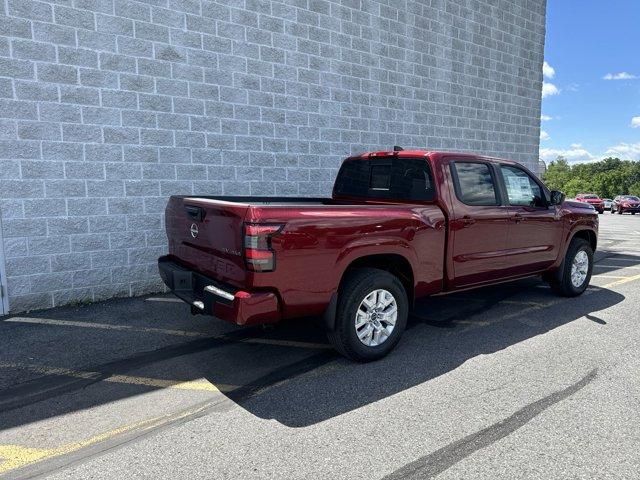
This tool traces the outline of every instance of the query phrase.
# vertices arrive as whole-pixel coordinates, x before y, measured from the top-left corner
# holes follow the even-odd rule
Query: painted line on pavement
[[[183,390],[218,392],[228,392],[238,388],[237,386],[224,384],[215,385],[205,379],[201,379],[188,381],[172,380],[127,375],[113,374],[113,375],[101,378],[100,381],[123,384],[144,386],[156,388],[163,388]],[[0,368],[9,369],[18,369],[25,370],[39,374],[54,376],[62,376],[85,379],[98,379],[104,374],[98,371],[83,371],[57,367],[50,367],[41,365],[27,364],[15,362],[0,362]]]
[[[636,265],[633,266],[617,265],[599,264],[595,263],[597,264],[594,264],[594,268],[605,268],[626,269],[640,269],[640,266],[636,266]],[[609,258],[606,260],[610,260]]]
[[[601,288],[610,288],[624,284],[630,282],[637,280],[640,280],[640,275],[634,275],[636,276],[629,277],[616,281],[610,283],[605,285],[601,286]]]
[[[172,414],[161,416],[122,426],[77,442],[70,443],[54,448],[34,448],[17,445],[0,445],[0,457],[2,461],[0,465],[0,475],[4,473],[49,459],[69,454],[130,432],[142,433],[146,431],[155,429],[169,423],[174,422],[183,418],[195,415],[208,406],[201,404],[194,408],[186,410],[177,414]]]
[[[605,278],[620,279],[629,278],[631,277],[625,276],[618,276],[602,274],[596,274],[592,275],[592,278]]]
[[[41,449],[17,445],[0,445],[0,475],[13,470],[19,470],[15,473],[20,478],[29,478],[49,474],[87,457],[108,451],[156,432],[160,430],[191,421],[214,411],[228,399],[238,403],[295,378],[302,376],[332,362],[338,358],[333,351],[323,351],[282,367],[255,380],[251,383],[232,389],[227,396],[205,401],[181,411],[122,426],[94,436],[82,441],[70,443],[57,448]]]
[[[117,325],[93,322],[75,321],[29,317],[13,317],[3,321],[11,323],[32,324],[55,326],[73,327],[125,331],[141,333],[156,333],[174,336],[202,338],[213,338],[224,339],[228,336],[222,335],[210,335],[204,332],[147,327],[136,327],[128,325]],[[239,343],[250,343],[313,349],[327,349],[331,347],[327,344],[287,340],[252,337],[238,340]]]
[[[635,257],[627,258],[616,255],[613,255],[606,258],[610,261],[627,262],[632,262],[639,263],[640,265],[640,257]]]
[[[151,298],[146,298],[145,301],[150,302],[155,302],[174,303],[179,303],[187,305],[187,303],[182,300],[178,298],[166,297],[149,297]]]

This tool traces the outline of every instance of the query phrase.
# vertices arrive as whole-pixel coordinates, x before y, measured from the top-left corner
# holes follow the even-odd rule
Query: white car
[[[605,198],[603,199],[604,205],[604,209],[607,210],[611,210],[612,199]]]

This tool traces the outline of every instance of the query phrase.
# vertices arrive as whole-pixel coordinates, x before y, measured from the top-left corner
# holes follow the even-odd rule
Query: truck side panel
[[[284,318],[321,314],[338,288],[344,272],[353,261],[369,255],[400,255],[408,261],[413,271],[415,295],[420,296],[440,291],[443,273],[445,230],[444,214],[436,205],[364,205],[352,206],[285,208],[252,206],[245,217],[248,222],[285,224],[284,230],[272,239],[272,246],[276,253],[276,271],[249,275],[253,290],[267,289],[277,284],[282,304],[282,314]]]

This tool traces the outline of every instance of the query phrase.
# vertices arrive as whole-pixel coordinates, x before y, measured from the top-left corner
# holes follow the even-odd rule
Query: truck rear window
[[[432,177],[429,165],[425,158],[410,158],[385,157],[381,158],[348,160],[344,162],[337,176],[334,188],[334,194],[338,196],[362,197],[386,199],[430,201],[434,199],[434,190]]]

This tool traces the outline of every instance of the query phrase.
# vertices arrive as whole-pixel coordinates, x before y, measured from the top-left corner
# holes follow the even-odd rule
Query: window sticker
[[[507,188],[508,196],[511,202],[530,201],[534,196],[529,179],[521,176],[509,175],[507,178]]]

